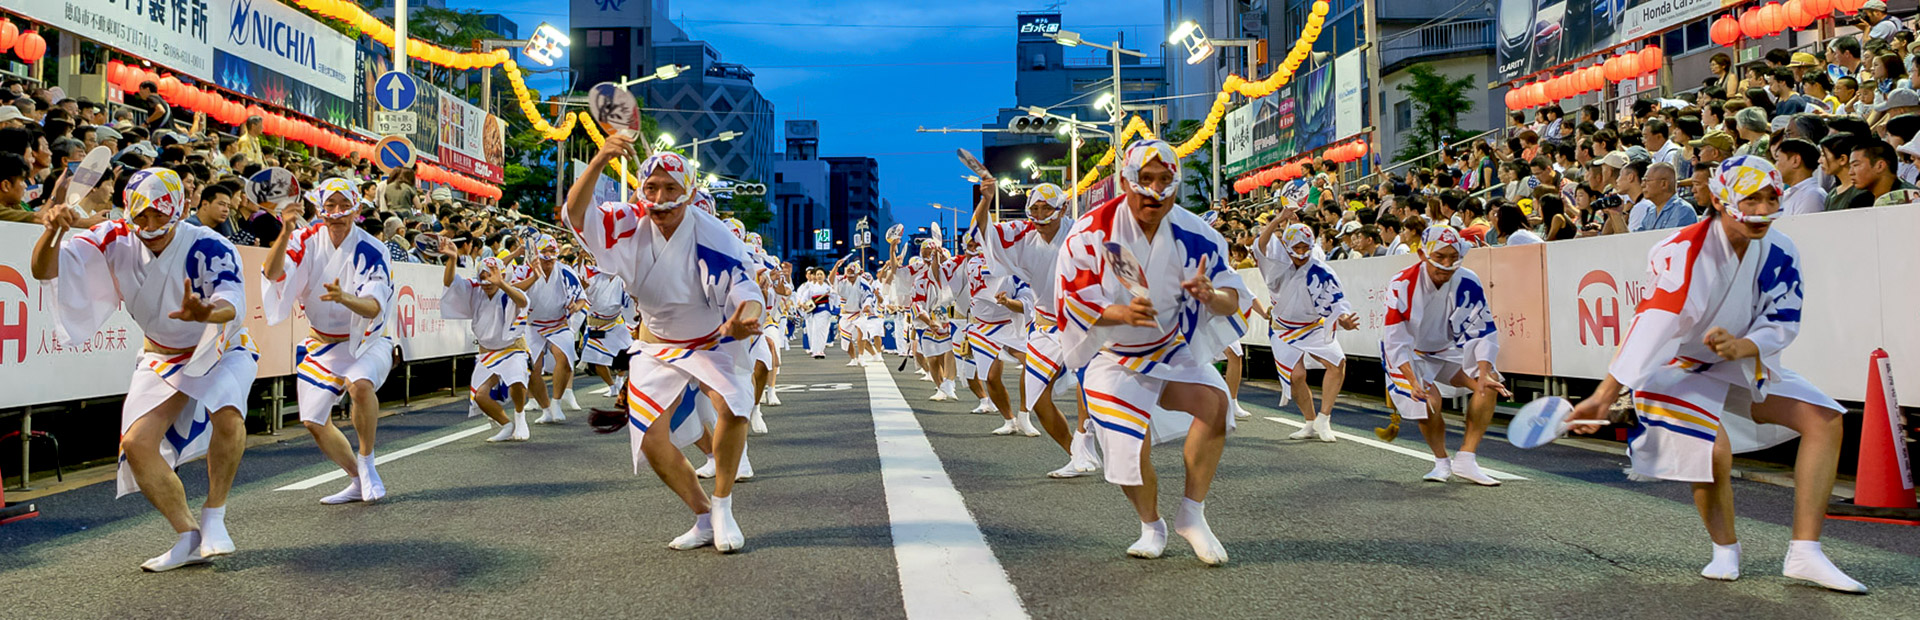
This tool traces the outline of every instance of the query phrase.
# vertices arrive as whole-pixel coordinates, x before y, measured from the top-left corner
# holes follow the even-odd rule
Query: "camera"
[[[1622,197],[1616,194],[1608,194],[1595,199],[1592,204],[1594,208],[1601,210],[1616,209],[1622,207],[1624,202]]]

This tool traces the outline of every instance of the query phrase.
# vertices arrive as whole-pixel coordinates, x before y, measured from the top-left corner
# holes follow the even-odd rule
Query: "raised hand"
[[[637,155],[632,145],[636,138],[624,132],[616,132],[607,136],[599,153],[600,157],[616,158],[633,157]]]
[[[1205,272],[1205,262],[1196,269],[1194,277],[1183,283],[1182,288],[1189,295],[1203,304],[1210,304],[1213,300],[1215,290]]]
[[[1339,316],[1336,322],[1340,329],[1351,330],[1357,330],[1359,324],[1357,314],[1353,313],[1349,313]]]
[[[344,292],[340,285],[339,281],[336,277],[332,282],[323,285],[325,290],[320,299],[324,301],[339,303],[344,303],[349,299],[355,297]]]
[[[190,322],[208,322],[216,306],[208,303],[193,291],[191,279],[183,279],[183,285],[184,293],[180,310],[170,313],[169,318]]]
[[[736,310],[724,328],[727,335],[736,339],[745,339],[760,332],[760,322],[759,317],[747,312],[749,306],[743,305]]]
[[[1757,346],[1749,339],[1735,337],[1725,329],[1720,327],[1714,327],[1703,337],[1703,343],[1724,359],[1729,361],[1733,361],[1749,357],[1757,357],[1759,352]]]

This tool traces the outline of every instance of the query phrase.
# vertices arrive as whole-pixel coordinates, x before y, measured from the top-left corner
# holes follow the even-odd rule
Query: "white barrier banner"
[[[29,253],[43,229],[38,225],[0,224],[0,290],[0,383],[9,387],[0,390],[0,408],[124,394],[128,387],[128,378],[145,337],[125,311],[113,314],[92,337],[74,347],[63,346],[56,338],[53,313],[54,289],[32,278]]]
[[[422,264],[402,264],[394,266],[392,275],[396,292],[393,332],[402,351],[402,359],[407,361],[473,354],[477,351],[471,332],[469,320],[446,319],[441,316],[440,302],[445,290],[443,283],[444,267]]]
[[[1387,285],[1398,272],[1413,264],[1415,259],[1409,255],[1402,255],[1330,262],[1340,280],[1343,292],[1359,319],[1359,328],[1355,330],[1338,330],[1335,338],[1349,356],[1378,358],[1381,350],[1381,337],[1385,315],[1385,301]],[[1272,306],[1271,294],[1257,269],[1241,270],[1241,275],[1263,303]],[[1268,346],[1267,325],[1256,315],[1241,343],[1263,347]]]

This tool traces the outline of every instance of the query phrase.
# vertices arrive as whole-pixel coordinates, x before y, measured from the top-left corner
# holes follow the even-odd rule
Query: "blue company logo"
[[[597,0],[600,11],[621,11],[621,6],[625,0]]]
[[[230,40],[239,45],[257,47],[271,52],[285,59],[319,72],[333,74],[331,69],[320,66],[316,50],[316,38],[298,28],[264,12],[252,10],[252,0],[234,0],[229,33]]]

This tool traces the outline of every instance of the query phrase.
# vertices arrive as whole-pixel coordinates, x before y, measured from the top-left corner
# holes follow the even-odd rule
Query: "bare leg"
[[[549,354],[555,362],[554,378],[548,403],[561,397],[565,391],[571,388],[574,377],[573,364],[569,363],[566,356],[557,345],[549,343]]]
[[[1157,477],[1151,461],[1151,441],[1143,441],[1139,456],[1142,484],[1137,486],[1121,486],[1123,492],[1135,509],[1141,523],[1153,523],[1161,519],[1157,509]]]
[[[345,438],[343,433],[330,422],[323,424],[316,424],[309,422],[302,423],[314,438],[317,445],[325,457],[340,467],[350,476],[358,476],[357,465],[352,444]],[[488,401],[480,400],[480,405],[484,413]]]
[[[358,450],[359,455],[366,456],[373,454],[380,408],[380,403],[370,381],[358,380],[349,385],[349,392],[351,396],[350,417],[354,425],[359,443]]]
[[[1756,421],[1780,424],[1801,434],[1795,465],[1795,501],[1791,540],[1819,540],[1835,478],[1843,437],[1841,417],[1834,412],[1804,402],[1782,397],[1775,397],[1754,405],[1751,411]]]
[[[1469,400],[1466,415],[1466,429],[1461,451],[1477,453],[1477,447],[1490,424],[1496,403],[1498,394],[1490,388],[1475,389]],[[1473,384],[1462,372],[1453,379],[1453,385],[1460,387],[1467,387]]]
[[[1306,375],[1304,369],[1297,369],[1298,377],[1290,381],[1290,389],[1292,400],[1306,421],[1311,422],[1315,420],[1317,416],[1312,392],[1305,381]],[[1300,361],[1304,363],[1304,356]]]
[[[720,395],[702,386],[701,391],[709,398],[718,414],[718,421],[712,432],[716,471],[713,498],[730,497],[744,449],[749,427],[748,419],[734,415]]]
[[[121,437],[120,446],[142,494],[168,521],[177,534],[198,530],[198,525],[188,511],[182,483],[160,454],[159,445],[175,418],[186,404],[188,399],[184,393],[175,393],[154,409],[138,418]]]
[[[1217,390],[1203,385],[1183,383],[1167,383],[1161,394],[1160,407],[1189,413],[1193,418],[1183,451],[1186,473],[1184,496],[1196,502],[1204,502],[1209,491],[1223,451],[1228,419],[1226,395]]]
[[[1734,507],[1730,472],[1731,454],[1730,443],[1723,432],[1715,440],[1713,450],[1713,483],[1692,483],[1693,498],[1697,510],[1713,542],[1722,545],[1731,545],[1737,542],[1734,524]],[[1824,519],[1825,502],[1823,498],[1821,508]]]
[[[237,408],[227,407],[211,414],[211,436],[209,452],[207,456],[209,487],[205,508],[221,508],[225,504],[245,448],[245,418]]]
[[[1229,398],[1238,400],[1240,394],[1240,390],[1243,379],[1243,356],[1235,352],[1229,347],[1226,351],[1226,364],[1224,377],[1228,387]]]
[[[1439,396],[1436,388],[1430,384],[1427,388],[1428,399],[1425,403],[1428,415],[1426,419],[1419,421],[1418,426],[1426,442],[1436,458],[1444,458],[1448,456],[1446,446],[1446,427],[1439,403]]]
[[[484,414],[498,424],[507,425],[512,423],[512,419],[504,410],[502,404],[491,397],[491,389],[500,382],[497,376],[488,379],[475,393],[475,403]],[[337,429],[333,434],[338,435]],[[344,443],[344,437],[340,440]],[[336,462],[340,461],[336,458]]]
[[[593,372],[608,386],[615,386],[615,384],[610,366],[597,365],[592,365]]]
[[[543,373],[545,361],[551,355],[550,350],[542,350],[539,356],[533,361],[529,375],[526,391],[530,391],[541,409],[546,409],[552,404],[548,393],[548,387]],[[524,397],[515,399],[524,409]]]
[[[1015,409],[1010,406],[1008,392],[1004,382],[1004,365],[1002,360],[996,358],[989,367],[988,378],[986,382],[987,394],[993,404],[998,408],[1004,420],[1013,420]]]
[[[678,448],[671,442],[669,417],[663,416],[643,434],[641,450],[654,472],[696,515],[707,514],[710,510],[709,500],[694,474],[693,467]],[[667,410],[677,408],[677,403]]]
[[[1321,415],[1331,415],[1335,406],[1336,398],[1342,389],[1347,362],[1343,359],[1339,364],[1331,364],[1323,359],[1319,361],[1326,367],[1323,378],[1321,397]]]
[[[527,401],[529,390],[525,384],[520,384],[516,383],[509,387],[509,395],[515,404],[517,410],[524,410]]]
[[[1064,416],[1053,402],[1053,382],[1043,387],[1040,395],[1031,410],[1045,431],[1063,449],[1071,453],[1072,430]],[[1024,392],[1024,380],[1022,383]]]

